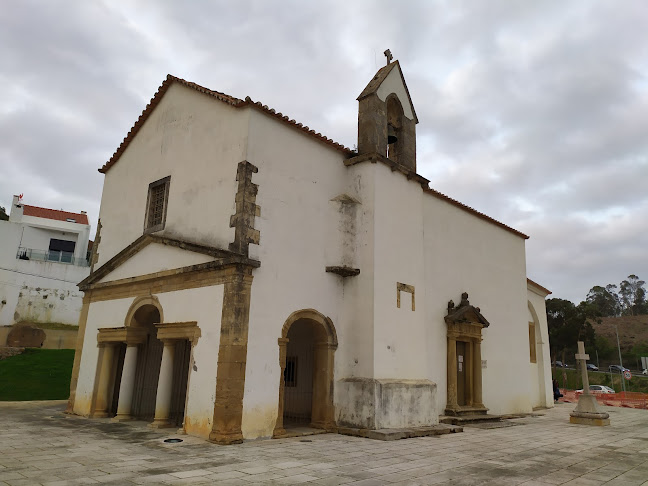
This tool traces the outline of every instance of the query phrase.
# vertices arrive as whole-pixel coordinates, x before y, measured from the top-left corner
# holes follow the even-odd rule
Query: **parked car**
[[[609,368],[609,372],[619,373],[623,373],[625,371],[630,371],[630,370],[622,366],[618,365],[610,365]]]
[[[586,366],[587,370],[594,371],[598,371],[598,367],[590,363],[587,363]]]
[[[644,375],[648,375],[648,369],[643,369],[642,374]]]
[[[557,367],[566,367],[566,365],[562,365],[564,364],[562,362],[557,360],[553,364],[552,362],[552,366]]]
[[[595,394],[611,394],[616,393],[615,390],[607,386],[601,385],[590,385],[589,388],[590,393]],[[576,393],[583,393],[583,389],[579,389],[581,390],[576,390]]]

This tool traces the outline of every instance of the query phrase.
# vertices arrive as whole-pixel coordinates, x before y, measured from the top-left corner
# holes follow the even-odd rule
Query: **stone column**
[[[131,407],[134,390],[134,386],[137,362],[138,346],[136,343],[127,343],[127,345],[122,372],[118,403],[117,414],[112,421],[122,421],[131,420]]]
[[[475,339],[473,346],[473,407],[478,408],[485,408],[482,396],[482,379],[481,356],[481,339]]]
[[[164,340],[164,346],[161,363],[158,381],[154,422],[150,424],[151,427],[158,428],[172,427],[175,425],[170,422],[170,417],[172,394],[175,344],[175,340]]]
[[[448,337],[447,364],[447,401],[446,410],[455,411],[459,408],[457,401],[457,364],[456,345],[456,341],[454,337]]]
[[[279,350],[279,361],[280,369],[279,392],[278,410],[276,424],[273,433],[273,437],[279,437],[286,434],[283,424],[283,417],[285,397],[285,381],[284,377],[286,365],[286,359],[287,345],[290,339],[286,338],[278,338]]]
[[[100,348],[99,357],[99,365],[97,386],[93,409],[91,413],[91,417],[108,417],[108,410],[112,396],[112,391],[110,388],[113,383],[114,369],[113,371],[115,344],[101,343],[97,346]]]
[[[327,342],[315,343],[314,350],[314,375],[312,395],[312,407],[311,426],[317,428],[328,430],[333,430],[335,426],[333,398],[333,354],[335,350],[335,346]]]
[[[89,308],[92,292],[88,290],[86,290],[83,301],[79,319],[73,367],[70,385],[70,394],[67,407],[65,413],[71,414],[74,413],[74,405],[79,373],[86,327]]]

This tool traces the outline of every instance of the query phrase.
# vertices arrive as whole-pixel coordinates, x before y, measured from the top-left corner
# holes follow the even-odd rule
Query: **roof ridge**
[[[166,78],[155,93],[110,159],[99,169],[99,173],[105,173],[116,163],[132,140],[155,108],[159,103],[172,83],[177,82],[184,86],[215,98],[236,108],[250,106],[260,110],[320,140],[349,155],[355,152],[353,150],[306,126],[259,102],[254,102],[249,96],[242,100],[224,93],[209,89],[196,83],[168,74]]]

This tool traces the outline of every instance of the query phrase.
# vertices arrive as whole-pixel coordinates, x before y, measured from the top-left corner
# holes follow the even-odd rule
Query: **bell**
[[[398,137],[397,137],[395,128],[391,125],[388,125],[388,144],[393,144],[397,142],[398,141]]]

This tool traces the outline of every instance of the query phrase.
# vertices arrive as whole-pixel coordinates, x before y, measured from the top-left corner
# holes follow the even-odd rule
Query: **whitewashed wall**
[[[83,293],[78,290],[77,284],[89,275],[89,267],[83,267],[67,264],[17,259],[16,254],[24,226],[22,224],[3,221],[0,224],[0,326],[8,326],[21,321],[29,321],[39,323],[57,322],[77,326],[82,301]]]
[[[447,304],[450,299],[459,304],[462,292],[468,292],[470,303],[481,308],[481,312],[490,323],[490,327],[483,330],[482,359],[486,361],[486,368],[482,369],[483,403],[495,414],[531,411],[531,400],[527,387],[529,363],[525,250],[525,240],[438,198],[428,195],[424,199],[426,290],[426,315],[429,379],[439,384],[438,402],[440,411],[445,408],[447,395],[447,336],[444,318],[447,314]]]
[[[229,225],[231,216],[235,211],[234,197],[237,189],[236,176],[237,164],[245,159],[248,117],[247,110],[237,109],[181,85],[173,84],[144,124],[116,164],[106,173],[100,211],[102,229],[97,268],[115,255],[143,234],[149,184],[171,175],[168,210],[165,229],[155,234],[172,237],[187,238],[199,243],[224,248],[234,239],[234,230]]]
[[[255,270],[252,287],[243,419],[242,427],[245,438],[267,437],[272,434],[277,416],[280,376],[278,339],[286,319],[295,311],[312,308],[331,318],[336,328],[340,346],[335,354],[335,372],[337,377],[341,368],[350,366],[350,350],[343,348],[354,340],[349,336],[356,330],[342,324],[340,303],[347,284],[337,275],[325,272],[326,265],[339,265],[340,251],[337,229],[339,203],[331,202],[333,198],[348,191],[343,156],[340,152],[253,109],[250,115],[250,132],[247,159],[259,169],[252,179],[259,187],[256,203],[261,206],[261,216],[256,218],[255,227],[260,230],[260,246],[250,245],[250,256],[260,258],[261,267]]]
[[[553,398],[552,378],[551,371],[551,362],[545,300],[546,296],[542,291],[538,289],[533,285],[529,283],[527,292],[528,298],[528,308],[527,312],[529,321],[536,323],[536,363],[530,366],[529,384],[534,407],[553,407],[554,403]]]

